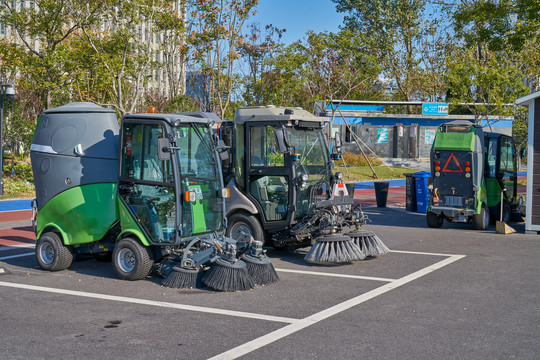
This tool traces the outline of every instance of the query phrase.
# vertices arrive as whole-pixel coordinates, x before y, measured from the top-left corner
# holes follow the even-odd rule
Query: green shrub
[[[18,163],[4,163],[4,176],[8,176],[15,175],[15,177],[24,181],[33,182],[33,174],[31,164],[23,162]],[[12,172],[14,168],[15,172]]]
[[[368,162],[367,162],[364,156],[365,155],[348,152],[342,155],[343,158],[346,165],[361,166],[368,166]],[[377,158],[373,156],[367,156],[372,166],[378,166],[383,164],[382,161]],[[341,160],[336,162],[337,166],[342,164]]]

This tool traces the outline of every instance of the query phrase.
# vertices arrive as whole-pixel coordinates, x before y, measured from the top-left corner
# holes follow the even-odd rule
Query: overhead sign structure
[[[448,104],[440,103],[423,103],[422,106],[422,114],[425,115],[448,115]]]

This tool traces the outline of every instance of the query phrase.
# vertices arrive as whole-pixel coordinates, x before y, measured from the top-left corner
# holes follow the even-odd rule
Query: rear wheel
[[[264,243],[264,233],[262,227],[260,223],[256,217],[250,214],[241,212],[234,214],[228,218],[228,224],[227,228],[226,235],[236,240],[244,233],[253,236],[254,240],[260,241]]]
[[[148,248],[142,245],[136,240],[129,238],[123,238],[115,247],[113,253],[113,268],[119,277],[124,280],[140,280],[145,278],[151,271],[153,264],[153,258]]]
[[[484,230],[487,228],[490,219],[489,212],[486,208],[486,207],[482,206],[479,214],[477,214],[473,215],[472,220],[473,228],[477,230]]]
[[[66,247],[58,235],[53,232],[47,232],[42,234],[36,244],[36,260],[41,268],[48,271],[58,271],[63,270],[69,267],[73,260],[73,254],[70,248]]]
[[[440,215],[437,214],[433,212],[428,212],[426,215],[426,220],[428,227],[433,228],[438,228],[442,226],[443,224],[444,218]]]

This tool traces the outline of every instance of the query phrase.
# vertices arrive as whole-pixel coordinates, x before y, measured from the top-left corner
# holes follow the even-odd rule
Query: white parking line
[[[235,359],[292,334],[328,318],[376,297],[389,291],[408,283],[458,260],[462,259],[465,255],[455,255],[434,264],[411,274],[346,301],[308,317],[244,344],[209,359],[214,360]]]
[[[113,301],[143,305],[147,305],[167,308],[223,315],[261,320],[285,323],[295,323],[301,320],[292,318],[267,315],[236,311],[196,306],[149,300],[102,294],[54,288],[14,283],[0,281],[0,286],[14,288],[52,293],[75,296]]]
[[[32,243],[30,244],[25,244],[13,246],[4,246],[0,247],[0,252],[5,251],[20,249],[25,248],[34,248],[36,244]]]
[[[375,277],[364,276],[352,275],[342,274],[328,273],[311,271],[297,270],[277,268],[275,270],[279,272],[295,273],[308,275],[325,276],[332,277],[345,278],[363,280],[369,280],[385,282],[391,282],[395,281],[394,279]]]
[[[341,303],[302,319],[275,316],[187,305],[117,296],[45,287],[5,282],[0,282],[0,286],[53,293],[75,296],[143,305],[147,305],[168,308],[214,314],[232,316],[290,324],[284,327],[215,356],[210,359],[235,359],[265,346],[299,331],[360,304],[415,280],[465,257],[465,255],[456,255],[420,252],[392,250],[392,252],[397,253],[446,257],[445,259],[398,279],[370,277],[299,270],[281,269],[276,269],[277,271],[310,275],[335,277],[365,280],[383,281],[388,283]],[[2,258],[0,260],[9,258],[33,255],[35,253],[26,253]]]
[[[0,257],[0,261],[3,260],[11,259],[16,258],[28,256],[35,255],[35,253],[33,252],[31,253],[26,253],[13,255],[2,257]]]

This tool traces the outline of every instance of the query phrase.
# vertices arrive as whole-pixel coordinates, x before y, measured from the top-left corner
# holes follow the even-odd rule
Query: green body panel
[[[438,128],[433,147],[434,150],[443,150],[466,151],[474,151],[475,135],[474,131],[467,133],[449,133],[447,132],[443,133],[440,128]]]
[[[193,234],[206,232],[207,230],[205,218],[205,212],[209,210],[208,206],[208,201],[202,200],[197,200],[191,204],[191,208],[193,225]],[[197,192],[197,194],[201,193],[202,189],[201,185],[190,185],[189,189]],[[208,188],[208,186],[205,187]],[[196,191],[199,190],[199,192]]]
[[[485,179],[487,191],[487,206],[492,207],[497,205],[500,203],[501,195],[501,188],[498,180],[494,178],[487,178]]]
[[[484,179],[480,188],[478,192],[476,205],[475,214],[480,214],[482,204],[487,204],[488,199],[487,198],[487,191],[486,180]]]
[[[117,183],[101,183],[80,186],[69,189],[59,194],[46,203],[37,214],[36,225],[37,239],[46,228],[55,227],[61,234],[65,245],[76,245],[90,243],[101,240],[111,227],[119,219],[116,199],[117,189]]]
[[[131,234],[135,235],[139,239],[142,244],[146,246],[152,245],[142,230],[138,223],[134,218],[131,213],[126,207],[125,203],[118,197],[118,204],[119,212],[121,223],[121,232],[119,236],[118,235],[118,240],[122,238],[127,234]]]

